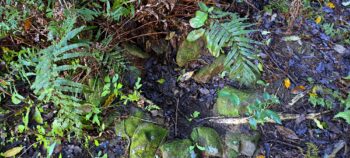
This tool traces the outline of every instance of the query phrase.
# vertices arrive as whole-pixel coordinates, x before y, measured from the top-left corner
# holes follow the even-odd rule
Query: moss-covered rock
[[[186,40],[184,40],[180,46],[177,53],[176,60],[177,64],[181,67],[185,66],[188,62],[198,59],[200,56],[202,42],[203,41],[199,40],[192,42],[190,42]]]
[[[252,92],[244,91],[229,87],[225,87],[219,91],[218,94],[217,100],[215,105],[214,108],[219,115],[226,116],[234,117],[238,116],[245,111],[247,105],[248,105],[254,102],[257,96],[255,92]]]
[[[121,137],[132,137],[134,133],[134,132],[137,128],[142,122],[142,120],[141,120],[143,116],[144,115],[142,111],[135,111],[132,115],[127,118],[128,119],[123,120],[116,124],[115,129],[117,135]]]
[[[219,135],[214,129],[206,127],[196,127],[198,128],[194,128],[191,134],[191,139],[200,146],[205,148],[205,155],[209,156],[213,156],[222,157],[223,153],[223,149],[220,137]]]
[[[156,152],[159,146],[167,135],[167,130],[157,125],[150,123],[143,123],[138,126],[133,135],[131,140],[130,151],[130,158],[154,158]]]
[[[185,139],[183,140],[177,140],[164,144],[160,147],[162,153],[162,157],[165,158],[195,158],[196,156],[195,152],[193,150],[189,150],[192,145],[192,143],[189,139]]]
[[[224,63],[226,56],[224,55],[222,55],[215,59],[213,63],[202,68],[197,72],[193,78],[196,82],[202,83],[206,83],[213,77],[219,74],[223,71],[225,67],[224,68]]]
[[[261,136],[257,133],[248,134],[240,133],[227,133],[225,136],[225,153],[226,157],[234,158],[240,156],[238,155],[243,155],[251,157],[254,153],[257,147],[256,146],[260,137]]]
[[[128,54],[129,53],[131,55],[139,58],[146,59],[150,57],[148,53],[145,52],[135,45],[134,45],[127,43],[123,43],[122,45]]]

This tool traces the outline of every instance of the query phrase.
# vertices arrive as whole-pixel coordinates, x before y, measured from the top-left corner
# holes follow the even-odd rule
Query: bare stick
[[[249,122],[249,118],[252,118],[250,117],[235,118],[215,117],[207,117],[209,118],[204,118],[197,121],[197,122],[206,121],[206,120],[210,122],[223,124],[227,124],[236,125],[245,124]],[[282,114],[280,113],[279,115],[281,120],[291,120],[299,118],[303,116],[302,114]],[[314,119],[319,117],[324,114],[331,112],[332,111],[323,111],[325,112],[307,114],[305,115],[305,119]],[[269,119],[265,122],[274,123],[275,123],[273,120]]]

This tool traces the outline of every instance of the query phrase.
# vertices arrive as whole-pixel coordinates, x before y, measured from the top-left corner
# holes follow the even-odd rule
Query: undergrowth
[[[258,61],[258,57],[255,50],[253,44],[258,44],[260,43],[248,37],[248,35],[255,31],[248,28],[253,25],[245,22],[246,18],[240,18],[237,14],[230,12],[226,12],[214,7],[208,7],[203,3],[199,3],[200,10],[196,11],[196,16],[190,20],[190,26],[196,29],[189,33],[186,40],[194,41],[200,38],[204,35],[206,42],[207,47],[209,51],[213,56],[218,57],[221,53],[227,54],[224,65],[227,67],[229,77],[238,81],[243,84],[248,85],[254,83],[258,78],[259,71],[257,64],[254,64],[254,61]]]

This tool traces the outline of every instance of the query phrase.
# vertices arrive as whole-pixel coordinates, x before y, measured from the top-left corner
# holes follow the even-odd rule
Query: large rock
[[[200,83],[206,83],[213,77],[219,74],[225,69],[224,64],[224,63],[226,56],[224,55],[222,55],[215,59],[213,63],[202,68],[197,72],[193,78],[196,81]]]
[[[135,131],[133,135],[131,140],[130,151],[130,158],[154,158],[156,152],[159,146],[167,135],[167,130],[157,125],[150,123],[144,123],[140,125],[139,125],[137,129]]]
[[[183,139],[185,140],[177,140],[164,144],[160,147],[162,154],[162,158],[196,158],[196,155],[194,151],[193,150],[189,150],[190,146],[192,146],[192,142],[188,139]]]
[[[142,119],[144,115],[142,112],[143,111],[135,111],[132,115],[127,118],[128,119],[123,120],[116,124],[115,129],[117,135],[121,137],[132,137],[135,131],[142,122],[141,118]]]
[[[210,156],[222,157],[223,153],[223,149],[220,137],[219,135],[214,129],[206,127],[196,127],[198,128],[194,128],[191,134],[191,139],[200,146],[205,148],[205,152],[204,150],[205,155]]]
[[[261,136],[257,133],[248,134],[240,133],[232,133],[228,132],[230,133],[226,133],[225,138],[225,153],[226,157],[234,158],[240,156],[238,155],[242,155],[249,156],[250,157],[254,155],[255,152],[257,147],[256,144],[257,144],[260,137]]]
[[[224,116],[235,117],[240,115],[240,114],[245,112],[246,108],[246,106],[252,103],[254,103],[255,99],[259,96],[257,94],[252,92],[244,91],[229,87],[225,87],[218,92],[218,97],[214,106],[215,111],[220,115]]]
[[[180,46],[178,51],[177,53],[176,60],[177,64],[181,67],[185,66],[188,62],[198,59],[200,56],[201,49],[202,45],[202,40],[198,40],[193,42],[190,42],[186,40],[184,40]]]

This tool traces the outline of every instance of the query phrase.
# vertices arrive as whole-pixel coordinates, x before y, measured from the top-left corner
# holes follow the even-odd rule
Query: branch
[[[197,122],[207,121],[215,123],[226,124],[237,125],[249,123],[249,118],[252,118],[250,117],[237,118],[219,117],[209,117],[198,120]],[[307,115],[301,114],[284,114],[280,113],[279,115],[281,120],[291,120],[296,119],[301,117],[305,117],[305,119],[311,119],[311,120],[319,117],[327,113],[332,112],[329,110],[327,111],[323,111],[325,112],[306,114]],[[271,123],[275,123],[273,120],[269,119],[265,122]]]

